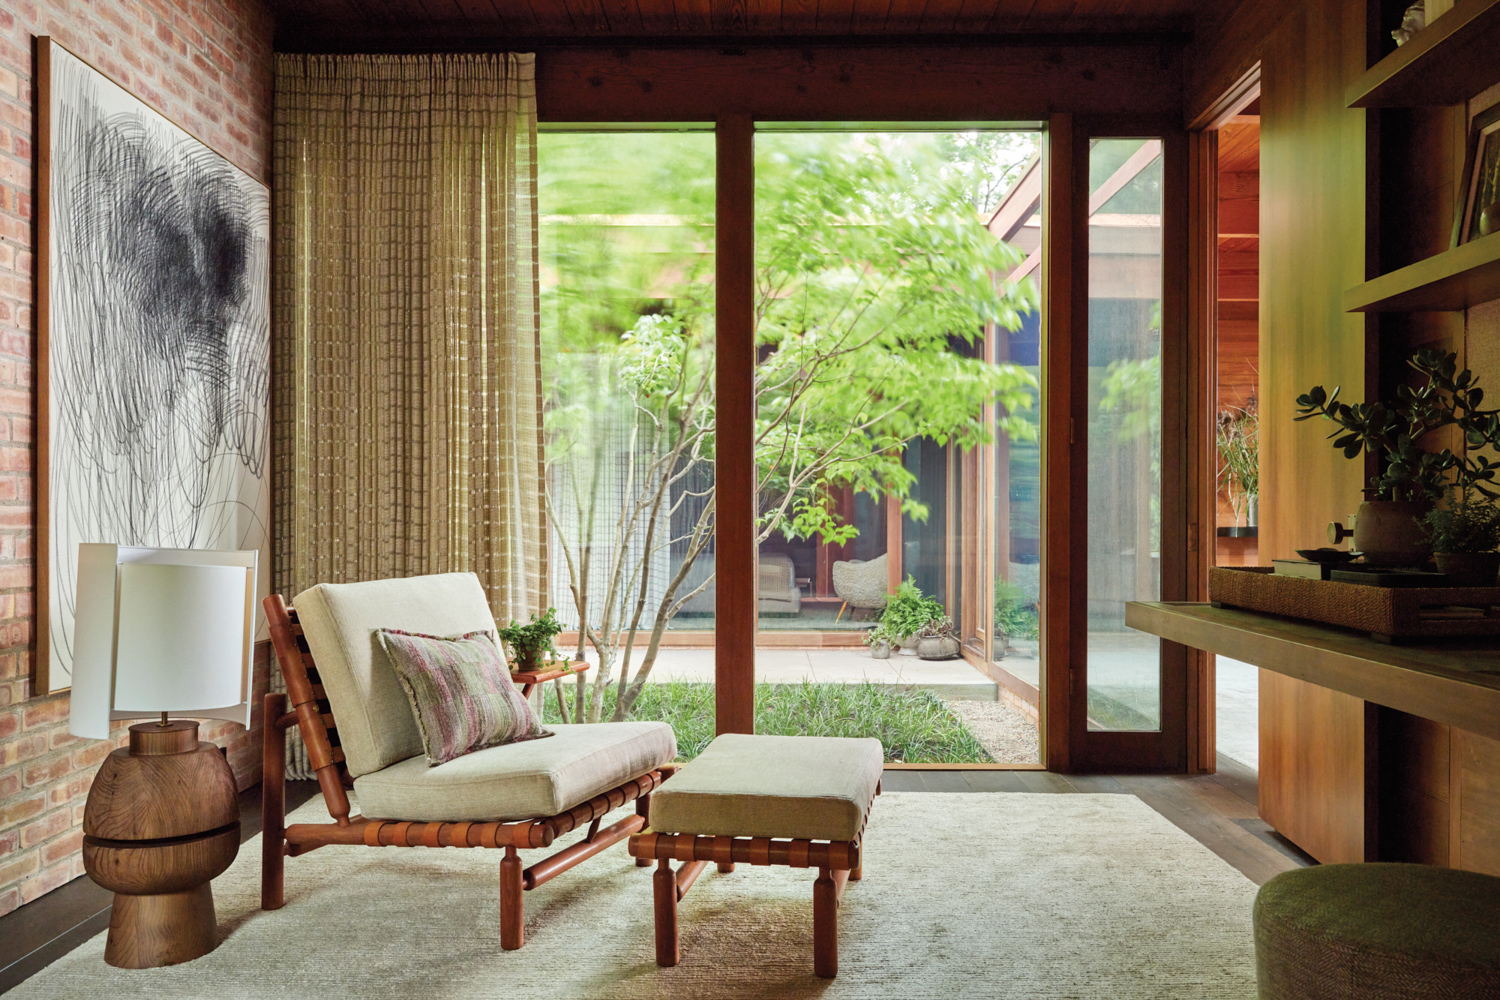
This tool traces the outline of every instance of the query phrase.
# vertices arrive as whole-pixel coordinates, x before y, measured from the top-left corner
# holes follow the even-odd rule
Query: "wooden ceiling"
[[[693,38],[745,37],[962,36],[978,41],[1020,34],[1080,34],[1093,36],[1185,32],[1195,12],[1213,0],[269,0],[276,17],[278,48],[345,47],[378,41],[397,46],[441,44],[465,47],[502,40]]]

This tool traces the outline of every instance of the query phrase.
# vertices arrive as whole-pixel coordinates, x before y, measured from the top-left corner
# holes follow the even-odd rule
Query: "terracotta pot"
[[[928,636],[918,640],[916,645],[917,655],[924,660],[942,660],[951,659],[959,655],[959,643],[957,639],[949,636]]]
[[[880,641],[870,644],[870,653],[873,659],[889,659],[891,655],[891,646],[889,642]]]
[[[523,652],[517,652],[511,663],[511,672],[535,672],[540,665],[541,650],[530,650]]]
[[[1452,585],[1459,586],[1482,587],[1495,587],[1500,573],[1500,552],[1482,552],[1478,553],[1436,553],[1435,558],[1439,572],[1448,576]]]
[[[1417,520],[1432,509],[1429,501],[1366,501],[1357,510],[1352,549],[1362,553],[1369,563],[1381,566],[1412,566],[1424,564],[1432,557],[1432,548]]]

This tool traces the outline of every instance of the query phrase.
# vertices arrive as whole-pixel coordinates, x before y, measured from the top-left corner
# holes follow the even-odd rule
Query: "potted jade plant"
[[[1497,494],[1493,484],[1498,466],[1478,451],[1500,445],[1500,410],[1482,408],[1484,394],[1471,370],[1457,371],[1456,354],[1423,348],[1407,363],[1426,380],[1420,386],[1399,386],[1395,402],[1348,404],[1338,401],[1338,387],[1330,395],[1320,385],[1297,398],[1298,421],[1322,415],[1340,426],[1330,437],[1347,458],[1356,459],[1366,448],[1380,456],[1381,467],[1364,491],[1371,497],[1359,507],[1354,528],[1354,550],[1362,552],[1371,564],[1414,565],[1427,562],[1433,548],[1421,521],[1447,487],[1493,499]],[[1445,448],[1430,452],[1421,444],[1429,433],[1449,426],[1459,431],[1466,447],[1462,457]]]
[[[537,670],[542,664],[542,653],[549,653],[549,660],[558,655],[553,645],[553,639],[564,629],[556,617],[554,608],[549,607],[541,616],[533,613],[528,623],[523,625],[512,619],[508,627],[498,630],[498,638],[509,648],[511,672],[529,672]]]
[[[902,637],[898,635],[889,627],[885,623],[881,622],[865,634],[863,641],[870,649],[872,658],[879,659],[888,659],[891,655],[892,648],[901,643]]]
[[[959,655],[960,645],[953,620],[946,615],[927,621],[916,633],[916,653],[923,660],[943,660],[955,658]]]
[[[1500,508],[1493,498],[1480,495],[1477,490],[1451,489],[1446,504],[1424,515],[1421,522],[1433,547],[1438,568],[1455,586],[1495,586],[1500,570],[1500,515]]]
[[[915,653],[917,633],[928,623],[945,615],[945,608],[940,602],[924,596],[912,577],[908,576],[907,580],[899,585],[896,593],[888,602],[880,622],[899,643],[904,653]]]

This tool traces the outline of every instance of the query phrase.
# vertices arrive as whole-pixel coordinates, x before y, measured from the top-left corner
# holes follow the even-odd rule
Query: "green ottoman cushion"
[[[1362,1000],[1458,998],[1465,1000],[1500,1000],[1500,878],[1470,872],[1417,865],[1380,863],[1326,865],[1284,872],[1263,885],[1254,905],[1254,928],[1260,997],[1264,1000]]]

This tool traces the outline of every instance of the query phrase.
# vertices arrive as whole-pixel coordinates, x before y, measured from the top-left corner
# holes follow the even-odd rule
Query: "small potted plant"
[[[923,660],[946,660],[959,656],[960,644],[956,634],[956,627],[952,619],[945,614],[926,623],[917,632],[916,653]]]
[[[1438,568],[1456,586],[1495,586],[1500,568],[1500,508],[1493,499],[1471,490],[1450,489],[1446,506],[1432,510],[1422,518],[1421,523],[1432,543]]]
[[[879,659],[888,659],[891,655],[892,648],[901,642],[901,638],[882,622],[877,625],[866,633],[863,641],[869,646],[872,658]]]
[[[945,609],[940,602],[924,596],[912,577],[908,576],[907,580],[898,586],[897,593],[889,600],[881,618],[881,625],[887,628],[891,635],[899,639],[903,652],[915,652],[916,635],[923,626],[945,614]]]
[[[1219,459],[1219,476],[1228,497],[1235,526],[1250,528],[1258,525],[1258,406],[1253,391],[1243,407],[1229,407],[1218,413],[1215,441]]]
[[[509,649],[511,672],[529,672],[537,670],[542,664],[542,653],[547,652],[550,660],[558,655],[553,645],[553,640],[564,628],[556,617],[554,608],[550,607],[540,615],[533,613],[528,624],[520,624],[513,619],[507,627],[498,630],[498,637]]]
[[[1457,371],[1457,354],[1422,348],[1407,363],[1426,380],[1421,386],[1400,385],[1395,402],[1347,404],[1338,401],[1338,387],[1330,394],[1319,385],[1297,398],[1298,421],[1321,416],[1339,425],[1329,437],[1346,458],[1355,459],[1367,448],[1381,456],[1381,467],[1365,491],[1372,497],[1361,505],[1356,516],[1354,546],[1369,562],[1387,565],[1424,564],[1433,552],[1421,521],[1448,485],[1491,497],[1497,468],[1480,450],[1500,445],[1500,410],[1482,408],[1484,394],[1471,370]],[[1457,456],[1448,448],[1429,452],[1419,444],[1431,431],[1454,426],[1462,435],[1466,453]]]

